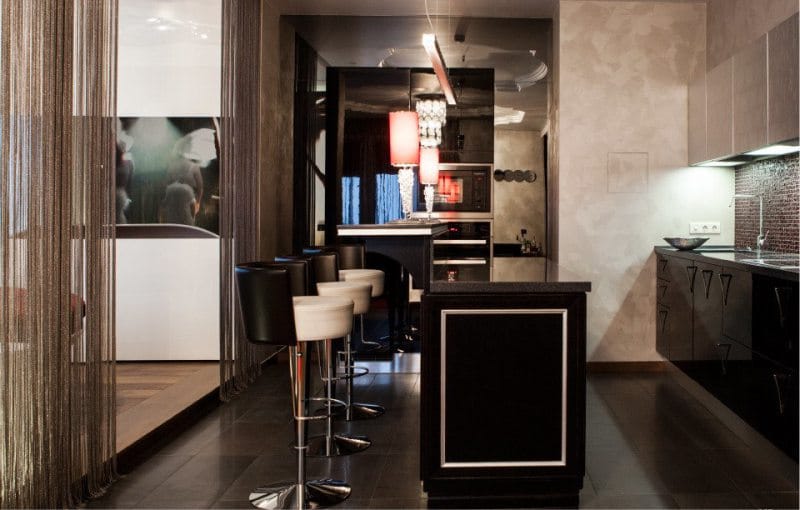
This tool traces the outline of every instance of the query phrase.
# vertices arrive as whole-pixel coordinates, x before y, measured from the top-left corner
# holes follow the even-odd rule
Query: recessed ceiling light
[[[747,155],[758,156],[783,155],[798,152],[800,152],[800,147],[796,146],[788,145],[778,144],[766,147],[756,150],[744,153]]]
[[[733,167],[743,165],[747,163],[746,161],[713,161],[696,165],[703,167]]]

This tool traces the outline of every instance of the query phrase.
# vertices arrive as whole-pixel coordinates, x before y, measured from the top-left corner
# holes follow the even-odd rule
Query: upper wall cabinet
[[[768,94],[769,98],[768,129],[768,143],[775,143],[792,139],[798,137],[798,123],[800,119],[798,111],[798,14],[796,14],[768,32],[768,63],[769,69]]]
[[[714,68],[691,79],[688,89],[688,153],[689,165],[740,154],[772,144],[793,140],[798,137],[798,126],[800,122],[798,64],[799,52],[798,45],[798,14],[795,14]]]
[[[688,158],[690,164],[702,162],[707,160],[706,123],[706,77],[705,70],[701,70],[690,82],[688,92],[688,128],[689,132],[688,145]]]
[[[707,93],[707,160],[731,155],[733,150],[733,60],[729,58],[708,72],[706,79]]]
[[[765,146],[767,141],[767,37],[765,34],[733,56],[733,124],[734,130],[733,153],[738,154]]]

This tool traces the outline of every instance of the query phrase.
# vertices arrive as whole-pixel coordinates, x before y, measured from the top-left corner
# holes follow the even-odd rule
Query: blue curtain
[[[343,224],[360,224],[360,177],[348,177],[346,176],[342,178],[342,220]]]
[[[402,211],[397,174],[384,174],[380,173],[376,175],[376,194],[375,217],[375,223],[380,224],[402,218]]]

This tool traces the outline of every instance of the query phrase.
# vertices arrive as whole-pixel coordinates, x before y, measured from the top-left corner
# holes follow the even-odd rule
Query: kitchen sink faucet
[[[763,195],[741,194],[734,194],[730,200],[729,207],[733,206],[736,199],[753,199],[757,198],[759,201],[759,233],[756,242],[756,247],[758,251],[762,250],[764,245],[766,242],[769,231],[765,233],[763,227]]]

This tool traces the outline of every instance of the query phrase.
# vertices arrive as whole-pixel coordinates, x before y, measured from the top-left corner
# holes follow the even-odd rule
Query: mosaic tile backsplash
[[[798,154],[756,162],[737,169],[735,176],[735,193],[740,194],[764,195],[764,230],[769,231],[766,248],[770,250],[797,253],[800,249],[798,239],[800,232],[800,174],[798,170]],[[735,207],[735,246],[740,247],[755,247],[759,224],[758,200],[737,200]]]

